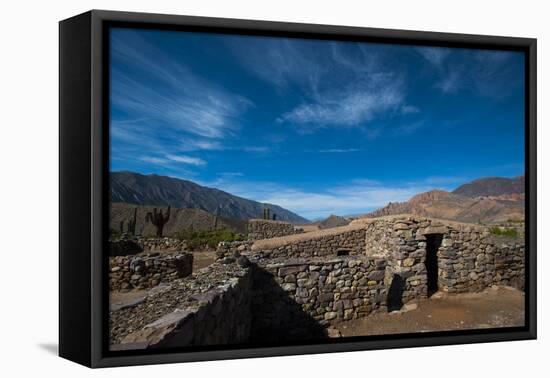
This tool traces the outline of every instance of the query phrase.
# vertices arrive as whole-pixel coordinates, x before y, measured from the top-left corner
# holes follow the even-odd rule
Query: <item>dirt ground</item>
[[[304,229],[302,230],[307,233],[308,232],[317,231],[319,230],[319,226],[317,225],[301,225],[297,227]]]
[[[391,313],[381,313],[358,319],[345,322],[336,326],[342,336],[360,336],[420,332],[488,328],[524,326],[525,295],[520,291],[507,287],[494,287],[480,293],[454,294],[436,293],[431,298],[408,304],[400,311]]]
[[[214,263],[216,258],[216,252],[214,251],[198,251],[196,252],[192,252],[193,254],[193,272],[195,272]]]

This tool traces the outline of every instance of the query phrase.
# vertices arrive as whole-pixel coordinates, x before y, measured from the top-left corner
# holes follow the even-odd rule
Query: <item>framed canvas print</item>
[[[532,39],[101,11],[92,11],[60,22],[60,356],[91,367],[144,364],[528,339],[536,338],[536,162],[536,41]]]

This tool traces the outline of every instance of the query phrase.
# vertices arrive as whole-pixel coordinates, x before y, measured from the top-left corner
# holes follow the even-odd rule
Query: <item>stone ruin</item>
[[[271,220],[263,219],[250,219],[247,226],[248,230],[248,240],[257,240],[266,239],[290,235],[292,235],[300,231],[295,229],[294,225],[290,223],[282,221]]]
[[[493,285],[508,285],[523,290],[525,275],[524,268],[525,240],[493,236],[487,227],[411,216],[394,216],[357,220],[346,226],[324,230],[246,242],[221,244],[217,262],[185,278],[175,280],[161,291],[152,292],[141,302],[110,313],[112,350],[262,342],[266,344],[284,341],[320,339],[326,337],[330,326],[340,322],[363,317],[379,312],[396,310],[411,300],[426,298],[438,290],[451,293],[477,292]]]
[[[192,272],[193,260],[193,256],[191,253],[179,252],[172,254],[160,254],[158,251],[137,256],[120,256],[110,257],[109,262],[109,280],[110,290],[115,290],[146,289],[154,287],[158,285],[162,282],[168,282],[189,276]]]

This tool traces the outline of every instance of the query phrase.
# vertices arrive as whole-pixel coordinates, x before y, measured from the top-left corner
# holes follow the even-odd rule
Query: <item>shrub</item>
[[[496,226],[490,228],[490,232],[491,234],[499,236],[516,237],[518,236],[518,233],[516,229],[510,228],[503,228]]]
[[[525,222],[521,219],[515,219],[511,218],[506,221],[509,223],[523,223]]]
[[[110,231],[110,239],[118,239],[122,236],[121,235],[120,231],[116,230],[111,228]]]
[[[187,247],[191,250],[195,250],[206,247],[212,248],[216,248],[219,242],[224,241],[230,242],[233,241],[240,241],[244,240],[244,235],[238,234],[226,229],[206,231],[195,231],[192,229],[187,229],[178,233],[178,238],[187,242]]]

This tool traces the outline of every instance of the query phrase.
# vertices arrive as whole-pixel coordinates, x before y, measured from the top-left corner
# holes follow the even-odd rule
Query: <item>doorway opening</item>
[[[427,275],[428,297],[438,291],[438,251],[440,246],[442,242],[443,236],[442,234],[429,234],[425,236],[427,240],[425,266],[426,264]]]
[[[402,299],[405,288],[405,280],[398,274],[394,275],[388,292],[387,301],[387,306],[388,312],[397,311],[401,309],[403,305],[403,301]]]

